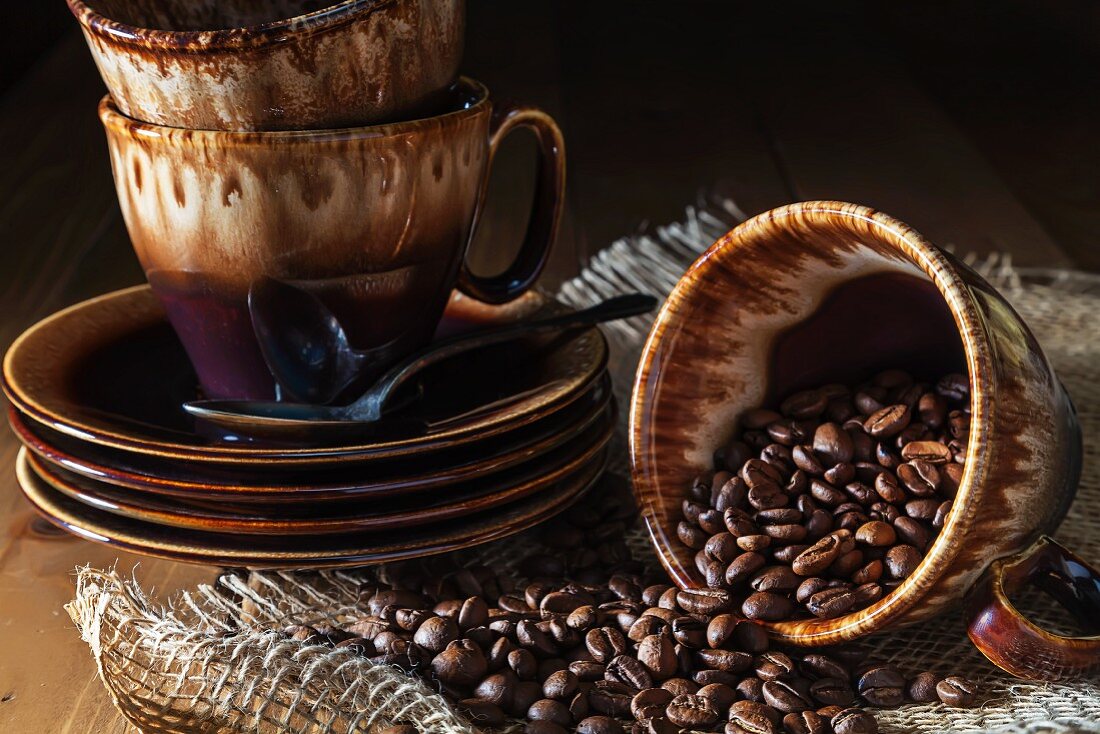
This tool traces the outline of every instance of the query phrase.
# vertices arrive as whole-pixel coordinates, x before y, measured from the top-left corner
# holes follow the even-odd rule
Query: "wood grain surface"
[[[465,72],[485,82],[497,95],[540,105],[556,117],[565,131],[569,160],[568,211],[546,284],[572,276],[582,259],[642,224],[672,221],[705,190],[731,195],[747,215],[802,197],[849,198],[880,206],[935,239],[963,250],[1002,250],[1026,266],[1100,263],[1084,245],[1096,231],[1094,181],[1071,185],[1092,153],[1074,151],[1096,129],[1095,96],[1072,104],[1072,136],[1061,139],[1058,115],[1031,116],[1011,127],[998,122],[998,111],[1027,104],[1010,94],[966,97],[972,78],[951,78],[951,45],[971,42],[966,24],[939,36],[953,4],[919,13],[818,10],[829,16],[744,17],[745,4],[711,2],[658,3],[647,0],[540,0],[511,4],[470,0]],[[104,139],[94,108],[104,90],[74,22],[32,63],[20,56],[24,74],[7,86],[0,100],[0,343],[3,349],[31,322],[71,302],[142,281],[117,208]],[[36,518],[18,492],[13,467],[18,442],[4,429],[0,439],[0,732],[129,732],[97,679],[91,655],[61,607],[73,595],[72,572],[78,565],[117,566],[162,596],[213,578],[217,569],[138,558],[60,534]],[[494,176],[486,225],[476,243],[478,261],[488,272],[502,267],[522,231],[533,182],[526,140],[511,142]],[[1043,9],[1023,0],[1009,3],[1024,30]],[[1075,34],[1062,52],[1070,61],[1090,57],[1083,34]],[[934,36],[948,48],[932,63],[919,52],[921,38]],[[1043,22],[1071,27],[1080,22],[1072,10]],[[1019,143],[1013,129],[1034,137],[1038,147]]]

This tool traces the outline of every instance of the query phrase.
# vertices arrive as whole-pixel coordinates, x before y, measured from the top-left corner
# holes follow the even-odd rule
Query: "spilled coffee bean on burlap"
[[[715,455],[715,473],[696,480],[682,506],[683,518],[676,529],[680,541],[695,552],[696,567],[710,588],[727,590],[737,597],[740,611],[750,619],[778,621],[794,617],[833,618],[865,608],[889,593],[913,573],[943,526],[962,477],[969,429],[969,384],[965,376],[951,373],[933,385],[919,382],[902,370],[889,370],[857,386],[828,385],[789,396],[774,410],[764,408],[748,411],[741,419],[739,436]]]
[[[624,537],[635,516],[629,491],[622,484],[595,493],[541,530],[541,541],[547,548],[518,562],[516,573],[498,572],[479,563],[463,564],[461,553],[382,567],[375,585],[360,589],[364,604],[362,618],[337,625],[287,628],[285,633],[305,643],[339,647],[380,664],[396,665],[443,694],[482,728],[501,727],[519,719],[530,734],[625,734],[676,734],[693,730],[741,734],[814,733],[863,734],[877,732],[876,719],[857,704],[897,705],[914,691],[923,696],[941,689],[952,704],[967,705],[974,685],[960,678],[941,679],[927,672],[909,680],[891,666],[870,663],[865,649],[841,647],[820,651],[774,649],[762,625],[740,617],[732,594],[722,589],[688,592],[666,585],[633,557]],[[405,726],[385,734],[411,734]]]

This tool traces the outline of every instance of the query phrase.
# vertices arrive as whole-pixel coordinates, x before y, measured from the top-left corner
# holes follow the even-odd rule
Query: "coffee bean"
[[[505,713],[500,707],[490,702],[475,698],[459,700],[458,707],[464,712],[480,727],[499,727],[505,723]]]
[[[666,706],[666,717],[673,723],[679,726],[697,731],[711,727],[719,722],[719,714],[711,705],[708,699],[698,695],[688,694],[677,696]]]
[[[723,648],[727,647],[727,643],[731,643],[736,626],[738,621],[737,617],[730,614],[720,614],[711,619],[706,628],[706,644],[712,648]]]
[[[896,545],[888,551],[884,559],[884,563],[888,574],[891,578],[901,580],[910,576],[919,564],[921,559],[920,553],[913,545]]]
[[[631,700],[631,714],[638,720],[657,717],[663,717],[665,709],[675,696],[672,692],[662,688],[648,688],[637,693]]]
[[[692,694],[698,692],[699,686],[693,682],[684,678],[672,678],[662,681],[661,688],[669,691],[675,695]]]
[[[473,692],[476,698],[506,709],[511,708],[517,681],[514,674],[502,673],[495,673],[488,676],[477,685]]]
[[[568,734],[568,730],[564,727],[551,721],[540,720],[529,721],[524,728],[525,734]]]
[[[790,734],[828,734],[830,728],[826,720],[813,711],[789,712],[783,719],[784,730]]]
[[[793,674],[796,669],[794,661],[786,654],[776,651],[768,651],[758,656],[755,668],[756,675],[763,681],[775,680]]]
[[[764,681],[756,677],[749,677],[741,680],[734,688],[742,698],[749,701],[759,702],[763,702],[763,694],[762,687]]]
[[[884,438],[897,435],[909,425],[911,414],[910,408],[903,404],[896,404],[881,408],[871,413],[863,425],[864,429],[874,438]]]
[[[860,678],[858,684],[858,691],[861,697],[871,704],[877,706],[897,706],[904,700],[905,684],[905,679],[899,672],[888,666],[876,666],[864,673]]]
[[[702,549],[708,538],[707,534],[700,528],[686,521],[681,521],[677,526],[677,536],[681,543],[692,549]]]
[[[791,544],[793,545],[784,546],[772,550],[772,557],[777,561],[784,563],[792,563],[796,557],[810,547],[808,544]]]
[[[950,450],[943,444],[937,441],[923,440],[908,442],[902,449],[901,453],[903,458],[907,461],[918,459],[926,461],[932,464],[943,464],[953,459]]]
[[[432,617],[423,621],[412,638],[415,643],[434,653],[440,653],[453,641],[457,639],[459,634],[458,626],[453,620],[443,617]]]
[[[600,714],[615,717],[625,716],[629,714],[632,696],[627,688],[621,686],[609,685],[607,681],[597,681],[596,686],[589,694],[589,703],[592,709]]]
[[[876,582],[880,579],[883,573],[884,566],[881,560],[876,559],[869,562],[852,574],[852,582],[859,585]]]
[[[570,663],[568,667],[569,671],[576,675],[579,681],[587,682],[591,682],[603,679],[605,671],[605,666],[601,663],[585,660],[579,660]]]
[[[812,448],[814,452],[831,466],[845,462],[850,462],[854,456],[854,445],[849,434],[835,423],[828,422],[819,425],[814,433]]]
[[[843,615],[853,607],[855,600],[850,590],[842,587],[823,589],[810,597],[806,604],[807,609],[815,616],[821,618],[832,618]]]
[[[626,653],[629,649],[629,644],[620,630],[612,627],[603,627],[590,630],[585,636],[585,644],[589,653],[596,662],[605,664],[615,657]]]
[[[893,545],[896,540],[896,533],[894,527],[882,521],[871,521],[862,525],[856,530],[855,535],[857,542],[876,547],[883,547]]]
[[[607,716],[591,716],[579,721],[576,728],[576,734],[624,734],[621,724],[614,719]]]
[[[779,714],[769,706],[749,700],[735,702],[730,708],[728,715],[729,722],[726,727],[726,734],[775,734],[778,730]]]
[[[849,672],[846,666],[839,661],[826,655],[818,653],[811,653],[802,657],[799,667],[803,673],[815,678],[831,678],[845,680],[849,679]]]
[[[897,536],[901,543],[911,545],[920,550],[925,549],[928,545],[930,538],[930,532],[918,521],[906,516],[897,517],[893,522],[893,526]]]
[[[783,416],[779,413],[775,411],[761,408],[757,408],[745,412],[740,417],[740,422],[743,428],[752,430],[765,428],[772,423],[781,420]]]
[[[709,589],[705,590],[679,590],[676,595],[676,602],[684,611],[691,614],[712,615],[730,610],[733,606],[733,599],[727,591],[721,590]]]
[[[636,658],[626,655],[619,655],[607,664],[605,672],[605,680],[623,684],[635,690],[639,690],[652,687],[654,680],[644,665]]]
[[[530,721],[549,721],[563,727],[568,727],[572,725],[572,717],[566,705],[559,701],[548,699],[541,699],[532,704],[529,708],[526,715]]]
[[[734,687],[740,682],[740,678],[736,674],[720,670],[707,669],[697,670],[692,674],[692,681],[702,688],[715,684],[719,684]]]
[[[936,499],[929,498],[912,500],[905,504],[905,511],[908,516],[915,519],[930,521],[935,517],[939,508],[940,504]]]
[[[710,537],[704,545],[704,551],[708,557],[721,563],[723,569],[740,554],[742,550],[739,546],[738,538],[728,532],[721,532]]]
[[[769,642],[768,635],[764,627],[757,623],[746,620],[738,620],[734,629],[733,639],[734,647],[751,654],[761,653],[767,650]]]
[[[931,522],[932,522],[933,527],[939,529],[943,527],[953,504],[949,501],[945,501],[939,506],[938,506],[935,514]]]
[[[908,684],[907,691],[908,696],[912,701],[924,703],[938,701],[939,698],[936,686],[941,679],[932,672],[923,672],[911,679]]]
[[[725,579],[728,585],[735,586],[745,582],[766,564],[766,559],[763,554],[756,552],[746,552],[734,559],[726,569]]]
[[[666,634],[654,634],[643,638],[638,644],[636,655],[638,660],[645,668],[654,680],[663,680],[674,675],[677,669],[677,659],[672,641]]]
[[[706,644],[706,624],[698,618],[690,616],[684,616],[674,619],[671,625],[672,635],[676,642],[694,649],[703,648]]]
[[[436,677],[448,685],[461,687],[472,686],[484,677],[488,669],[488,664],[481,649],[469,639],[451,641],[445,649],[433,658],[431,666]]]
[[[778,621],[789,617],[794,608],[788,598],[779,594],[770,592],[755,592],[743,601],[741,610],[745,617],[755,620]]]
[[[737,699],[738,695],[734,688],[728,684],[724,683],[711,683],[701,687],[697,694],[701,697],[707,699],[711,708],[719,713],[720,717],[724,716],[730,707]]]
[[[783,713],[787,713],[807,710],[813,707],[809,699],[803,692],[799,691],[794,682],[785,680],[774,680],[763,683],[763,693],[765,702],[769,705]]]
[[[543,695],[547,698],[565,701],[572,698],[578,690],[578,680],[575,674],[567,670],[559,670],[549,675],[543,682]]]
[[[629,629],[627,633],[627,638],[635,643],[639,643],[647,637],[651,635],[656,635],[669,630],[669,624],[662,619],[647,613],[639,617]]]
[[[858,708],[846,708],[835,714],[830,723],[835,734],[878,734],[877,723],[872,715]]]
[[[797,556],[793,561],[791,566],[794,573],[800,576],[814,576],[828,568],[839,556],[842,543],[842,536],[832,533],[827,535]]]
[[[820,577],[811,577],[804,580],[797,589],[795,595],[796,600],[801,604],[806,604],[811,597],[818,592],[827,588],[828,582],[824,579]]]
[[[976,688],[973,682],[963,677],[951,675],[936,684],[936,691],[940,700],[948,706],[959,707],[969,707],[974,705]]]
[[[823,677],[813,682],[810,687],[810,695],[821,705],[830,705],[849,706],[855,703],[855,695],[845,677]]]
[[[551,636],[536,623],[532,620],[522,620],[517,623],[516,636],[519,643],[533,652],[544,657],[549,657],[557,653],[557,646]]]
[[[751,588],[757,591],[786,592],[794,591],[802,581],[801,577],[794,572],[790,566],[777,565],[762,569],[753,576],[750,583]]]
[[[512,706],[508,710],[516,716],[523,716],[534,703],[541,699],[541,688],[537,682],[533,681],[523,681],[516,684],[513,696]]]
[[[829,507],[835,507],[843,503],[847,500],[847,495],[828,482],[816,479],[810,479],[810,493],[814,499]]]
[[[748,653],[741,651],[714,649],[703,649],[696,653],[695,658],[704,667],[725,672],[738,672],[746,669],[752,665],[752,656]]]

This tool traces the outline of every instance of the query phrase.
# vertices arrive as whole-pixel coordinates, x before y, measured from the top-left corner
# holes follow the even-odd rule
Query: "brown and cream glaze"
[[[347,0],[333,4],[306,0],[194,0],[67,0],[79,22],[104,82],[124,114],[139,120],[173,127],[219,130],[281,130],[335,128],[411,118],[434,113],[457,74],[464,42],[465,0]]]
[[[907,225],[867,207],[825,200],[782,207],[748,220],[719,240],[696,261],[673,291],[652,328],[637,373],[631,408],[630,435],[634,487],[649,533],[667,570],[682,587],[703,586],[689,551],[675,540],[680,504],[694,477],[711,469],[712,453],[730,439],[740,413],[796,389],[924,359],[930,369],[952,366],[970,373],[972,421],[964,476],[946,524],[916,571],[891,594],[864,610],[834,619],[771,623],[774,636],[799,646],[831,644],[936,616],[960,600],[995,559],[1019,550],[1061,520],[1075,491],[1081,456],[1080,433],[1072,405],[1031,333],[1008,303],[974,271],[934,246]]]
[[[144,123],[122,114],[108,96],[100,105],[121,209],[137,255],[211,397],[269,398],[275,387],[255,341],[247,305],[249,287],[260,278],[273,277],[314,293],[335,314],[357,350],[383,347],[394,360],[428,342],[455,283],[469,295],[499,303],[518,296],[537,277],[556,232],[564,188],[564,147],[559,129],[545,113],[524,106],[494,109],[484,85],[464,78],[450,91],[450,113],[413,121],[338,130],[275,132],[230,132],[187,130]],[[462,263],[487,183],[491,155],[505,134],[521,125],[533,129],[542,144],[539,191],[526,245],[504,288],[469,274]]]

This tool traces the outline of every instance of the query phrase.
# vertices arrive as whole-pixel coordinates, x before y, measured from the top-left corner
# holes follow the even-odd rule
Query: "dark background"
[[[613,0],[469,0],[466,72],[485,81],[496,95],[536,103],[552,112],[565,130],[569,154],[568,210],[550,280],[573,274],[581,260],[622,235],[682,218],[685,207],[705,194],[731,197],[746,215],[796,199],[837,198],[871,204],[910,222],[934,241],[964,251],[1009,253],[1018,264],[1100,269],[1100,145],[1100,96],[1096,88],[1100,5],[1082,0],[1005,0],[997,3],[891,2],[820,4]],[[0,77],[0,301],[32,312],[141,280],[116,205],[95,105],[104,90],[64,0],[18,3],[16,22],[8,22]],[[501,264],[522,226],[531,177],[523,140],[512,142],[494,178],[493,202],[477,246],[485,270]]]

